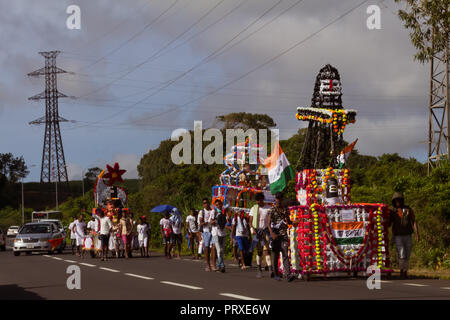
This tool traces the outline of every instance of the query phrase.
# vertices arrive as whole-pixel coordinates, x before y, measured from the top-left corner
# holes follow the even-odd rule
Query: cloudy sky
[[[391,0],[368,1],[357,7],[363,0],[68,0],[0,0],[0,39],[3,44],[0,54],[0,152],[11,152],[17,156],[23,155],[31,171],[27,181],[39,181],[44,126],[31,126],[27,123],[44,115],[44,101],[34,102],[26,99],[44,90],[44,79],[27,77],[27,73],[43,67],[44,60],[39,51],[61,50],[56,65],[73,73],[58,75],[58,90],[74,98],[59,100],[59,115],[73,122],[60,124],[70,179],[79,179],[83,169],[117,161],[128,171],[126,178],[137,178],[136,166],[143,154],[156,147],[177,128],[193,129],[193,120],[202,120],[204,127],[212,126],[216,115],[239,111],[266,113],[274,118],[282,138],[288,137],[305,125],[295,119],[296,106],[309,106],[315,78],[320,68],[329,63],[338,68],[342,78],[344,108],[358,109],[357,123],[347,127],[345,137],[349,141],[359,137],[357,148],[363,154],[379,155],[394,152],[426,161],[427,112],[429,67],[413,61],[414,49],[404,28],[396,15],[399,6]],[[81,8],[81,30],[71,30],[66,27],[67,7],[74,4]],[[368,6],[375,4],[381,7],[381,30],[369,30],[366,25]]]

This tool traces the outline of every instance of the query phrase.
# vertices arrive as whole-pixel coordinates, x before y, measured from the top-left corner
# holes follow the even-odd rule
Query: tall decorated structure
[[[291,268],[303,274],[307,280],[313,274],[327,275],[342,272],[353,272],[366,271],[370,266],[380,268],[382,272],[391,272],[388,249],[388,207],[383,204],[351,203],[351,187],[350,172],[345,165],[345,161],[356,142],[345,148],[343,136],[346,125],[356,122],[356,111],[343,108],[341,79],[337,69],[328,64],[320,70],[316,78],[311,106],[297,108],[296,118],[300,121],[308,121],[308,127],[305,142],[302,147],[299,163],[299,169],[296,175],[296,192],[299,205],[290,208],[291,220],[296,222],[290,229],[290,244]]]

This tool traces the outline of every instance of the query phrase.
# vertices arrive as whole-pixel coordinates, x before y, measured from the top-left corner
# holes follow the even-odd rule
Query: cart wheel
[[[308,273],[306,274],[304,274],[303,277],[306,282],[309,282],[311,277],[312,276]]]

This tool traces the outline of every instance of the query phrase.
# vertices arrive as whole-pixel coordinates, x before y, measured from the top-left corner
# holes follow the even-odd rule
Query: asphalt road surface
[[[88,257],[82,259],[69,253],[48,255],[40,254],[13,256],[12,251],[0,252],[0,300],[7,299],[152,299],[172,300],[176,299],[203,300],[232,299],[240,300],[255,299],[269,300],[342,299],[450,299],[450,281],[444,280],[418,279],[399,280],[394,277],[389,280],[382,280],[381,289],[368,290],[365,277],[351,278],[313,278],[308,282],[301,280],[296,280],[290,283],[271,279],[268,272],[264,272],[264,278],[255,279],[255,269],[241,271],[232,261],[227,261],[226,273],[205,272],[203,261],[193,260],[189,257],[185,257],[181,260],[174,259],[168,260],[158,253],[151,253],[151,258],[113,259],[104,262]],[[68,278],[67,268],[72,265],[80,266],[81,282],[81,289],[68,290],[66,283]]]

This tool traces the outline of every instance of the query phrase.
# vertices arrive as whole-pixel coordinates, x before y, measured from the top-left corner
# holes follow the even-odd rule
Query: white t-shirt
[[[86,227],[86,223],[84,221],[80,222],[81,221],[77,220],[75,222],[75,227],[76,235],[82,237],[86,234],[84,234],[84,230]]]
[[[69,224],[70,235],[71,239],[75,239],[76,237],[75,233],[72,231],[73,227],[75,222],[73,222]]]
[[[248,224],[246,220],[247,219],[240,219],[242,218],[238,215],[236,220],[233,216],[232,222],[232,226],[236,224],[236,232],[235,230],[236,236],[243,237],[247,237],[249,236],[248,231],[248,227],[247,229]]]
[[[182,230],[182,219],[181,217],[177,218],[176,217],[172,217],[170,220],[172,221],[172,229],[174,234],[181,234]]]
[[[96,220],[90,220],[87,225],[87,228],[92,230],[96,232],[98,232],[98,221]]]
[[[263,207],[259,207],[258,215],[259,219],[259,227],[260,229],[264,229],[268,227],[269,209],[270,211],[271,207],[267,205]],[[249,216],[253,216],[252,212],[251,210]]]
[[[205,223],[203,226],[203,232],[211,232],[211,226],[209,222],[211,217],[214,212],[214,209],[209,210],[203,209],[199,212],[199,213],[198,217],[200,222],[200,218],[203,218],[203,220]]]
[[[105,216],[102,218],[100,218],[100,234],[105,235],[109,234],[112,227],[112,223],[109,217]]]
[[[172,226],[172,221],[170,219],[162,218],[160,221],[160,225],[165,229],[170,229]]]
[[[196,217],[191,215],[188,215],[186,219],[186,223],[188,227],[188,231],[191,232],[198,232],[198,226],[196,226]]]
[[[147,224],[138,224],[137,227],[138,236],[138,240],[145,240],[143,239],[148,238],[148,231],[149,229]]]
[[[217,217],[219,214],[219,212],[215,212],[214,218],[215,216],[215,222],[212,226],[211,228],[211,232],[212,236],[218,236],[222,237],[226,236],[226,228],[220,229],[217,222]],[[213,217],[211,214],[210,219]]]

